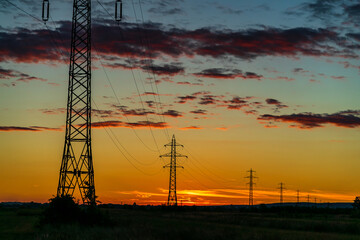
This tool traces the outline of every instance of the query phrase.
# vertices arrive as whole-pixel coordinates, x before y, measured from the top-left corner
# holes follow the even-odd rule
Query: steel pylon
[[[176,169],[180,167],[181,168],[183,168],[183,166],[179,166],[176,162],[177,158],[182,157],[186,157],[188,156],[177,153],[176,148],[176,147],[180,146],[183,147],[183,145],[176,143],[175,135],[173,135],[172,138],[171,142],[163,146],[167,147],[171,146],[171,152],[163,155],[160,155],[160,157],[169,157],[170,159],[170,163],[162,167],[165,167],[163,168],[170,167],[169,191],[167,205],[170,206],[177,206],[177,202],[176,183]]]
[[[255,185],[254,180],[256,178],[258,178],[253,174],[257,171],[252,170],[252,167],[248,172],[249,172],[249,176],[248,176],[244,178],[249,178],[249,205],[250,207],[253,206],[253,186]]]
[[[279,188],[278,188],[280,191],[280,204],[283,204],[283,193],[284,189],[287,189],[283,186],[286,185],[282,182],[280,183],[279,184]]]
[[[81,197],[84,204],[96,204],[95,198],[94,171],[91,144],[91,0],[74,0],[73,5],[70,63],[67,108],[66,128],[64,148],[57,191],[57,196],[61,196],[68,195],[73,196],[76,187],[79,188]]]

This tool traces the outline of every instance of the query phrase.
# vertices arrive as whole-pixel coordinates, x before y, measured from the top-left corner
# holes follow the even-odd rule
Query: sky
[[[171,151],[163,146],[169,143],[173,134],[184,147],[177,150],[189,158],[178,159],[178,164],[185,168],[177,171],[177,188],[178,200],[187,205],[248,204],[248,170],[255,170],[254,204],[279,202],[279,182],[285,183],[284,202],[295,202],[298,189],[301,201],[330,202],[351,202],[359,195],[360,143],[360,66],[359,62],[360,44],[360,2],[349,0],[270,1],[260,0],[245,1],[233,0],[218,1],[204,0],[123,0],[123,20],[119,23],[114,20],[115,1],[92,0],[92,141],[96,194],[102,203],[164,204],[167,200],[170,170],[162,167],[170,161],[158,156]],[[41,1],[14,0],[0,2],[0,201],[26,201],[47,202],[56,192],[64,144],[72,9],[72,0],[50,0],[50,19],[45,24],[41,19]]]

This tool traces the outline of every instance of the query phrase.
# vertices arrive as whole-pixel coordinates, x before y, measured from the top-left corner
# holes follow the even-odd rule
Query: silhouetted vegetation
[[[174,240],[187,239],[215,239],[219,240],[238,239],[254,239],[279,240],[288,239],[295,240],[305,239],[309,240],[318,239],[335,240],[360,239],[360,219],[352,216],[358,211],[354,209],[334,209],[323,207],[270,206],[264,205],[251,208],[231,206],[223,207],[203,207],[199,206],[177,207],[154,206],[120,205],[104,204],[93,208],[76,204],[72,198],[53,198],[47,207],[33,208],[0,208],[0,239],[47,239],[64,239],[69,240],[76,239],[129,239],[138,240],[143,239],[154,240],[170,238]],[[58,211],[69,211],[73,211],[71,217]],[[52,221],[49,225],[47,220]]]
[[[360,209],[360,197],[356,197],[353,204],[352,204],[355,209]]]
[[[100,210],[95,206],[81,206],[75,202],[73,197],[67,195],[65,196],[57,196],[49,200],[49,206],[45,210],[43,216],[41,220],[41,224],[71,224],[75,223],[83,225],[111,225],[112,223],[109,216],[105,212]]]

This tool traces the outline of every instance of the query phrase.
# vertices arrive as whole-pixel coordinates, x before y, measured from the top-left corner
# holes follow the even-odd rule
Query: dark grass
[[[44,208],[0,208],[0,239],[62,239],[66,240],[85,239],[125,239],[140,240],[170,239],[174,240],[181,239],[215,239],[219,240],[238,239],[246,240],[253,239],[283,240],[288,239],[310,239],[333,240],[360,239],[360,221],[359,214],[353,210],[331,211],[323,210],[319,212],[307,210],[274,209],[256,210],[251,211],[244,209],[199,209],[193,208],[181,209],[141,208],[132,209],[114,208],[98,208],[97,211],[101,212],[101,216],[108,218],[108,224],[86,224],[79,222],[73,222],[69,224],[50,224],[43,221]]]

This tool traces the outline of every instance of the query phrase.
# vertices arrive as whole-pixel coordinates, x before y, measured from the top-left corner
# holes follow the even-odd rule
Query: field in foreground
[[[0,239],[75,239],[130,239],[134,240],[155,239],[240,239],[265,239],[269,240],[274,239],[278,240],[287,239],[325,239],[329,240],[336,239],[342,240],[347,239],[360,239],[360,218],[354,215],[353,211],[327,211],[316,212],[284,209],[259,211],[229,210],[219,210],[195,209],[189,208],[185,210],[166,210],[158,208],[150,209],[139,208],[135,209],[125,209],[113,208],[101,209],[113,222],[108,226],[86,226],[77,224],[61,225],[54,226],[47,224],[40,225],[39,220],[43,211],[41,208],[0,208]]]

